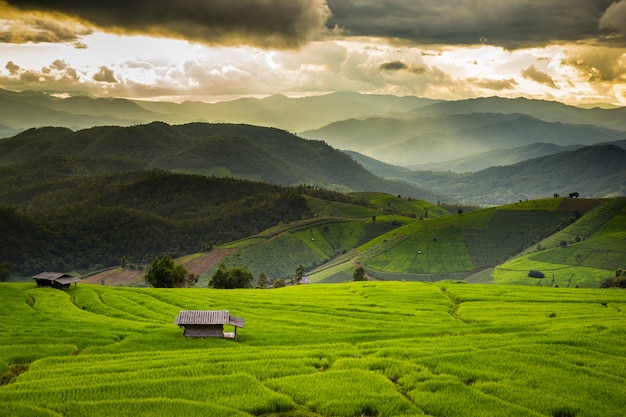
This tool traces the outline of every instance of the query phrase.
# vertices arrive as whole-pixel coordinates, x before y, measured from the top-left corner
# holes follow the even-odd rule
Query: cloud
[[[386,62],[380,65],[379,68],[384,71],[393,71],[404,70],[408,69],[408,65],[406,63],[399,61],[394,61],[392,62]]]
[[[597,47],[573,46],[568,48],[568,56],[562,60],[561,64],[575,68],[584,81],[595,83],[605,83],[626,84],[626,55],[623,50],[619,48],[603,47]]]
[[[231,45],[248,45],[266,48],[293,48],[298,47],[316,37],[323,31],[330,12],[324,0],[177,0],[140,0],[92,2],[88,1],[60,0],[9,0],[9,4],[25,11],[52,11],[81,19],[108,31],[123,33],[152,35],[184,39],[212,44]]]
[[[598,22],[606,11],[610,18],[614,13],[608,11],[614,0],[519,0],[513,1],[491,0],[439,0],[327,0],[333,16],[327,23],[328,28],[338,26],[346,36],[363,36],[400,39],[422,45],[430,44],[469,45],[490,44],[512,49],[534,46],[541,46],[558,41],[569,42],[600,38]]]
[[[75,19],[70,19],[57,13],[49,12],[39,12],[23,13],[14,8],[9,6],[6,2],[0,1],[0,43],[12,43],[16,44],[50,42],[77,42],[79,37],[91,33],[91,30]]]
[[[5,67],[9,72],[10,75],[16,75],[20,68],[20,66],[15,64],[11,61],[9,61],[6,65]]]
[[[100,82],[108,83],[112,83],[114,84],[119,82],[115,77],[114,72],[105,66],[101,66],[98,72],[93,76],[93,80]]]
[[[59,70],[64,70],[66,67],[67,69],[67,64],[65,61],[56,59],[50,66],[51,68]]]
[[[496,91],[513,90],[518,84],[516,80],[512,78],[508,79],[497,80],[491,79],[469,80],[467,81],[473,82],[476,86],[490,90]]]
[[[529,79],[538,83],[543,84],[555,89],[559,89],[552,77],[550,75],[539,70],[532,64],[521,71],[521,74],[524,78]]]
[[[619,0],[609,6],[600,19],[599,24],[600,29],[610,34],[623,37],[626,36],[626,0]]]

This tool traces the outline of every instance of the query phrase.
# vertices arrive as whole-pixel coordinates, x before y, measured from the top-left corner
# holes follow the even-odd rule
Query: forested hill
[[[204,175],[226,176],[283,185],[309,184],[341,191],[379,191],[405,195],[429,201],[437,201],[442,197],[405,183],[388,181],[374,175],[343,153],[320,141],[306,140],[282,130],[248,125],[195,123],[173,126],[160,122],[128,127],[105,126],[75,131],[65,128],[44,128],[30,129],[14,137],[0,140],[0,155],[1,181],[27,186],[28,179],[53,175],[109,173],[141,169],[156,169]],[[66,172],[59,174],[59,163]]]
[[[23,197],[30,193],[29,200],[19,207],[0,204],[0,262],[7,261],[16,265],[16,276],[28,276],[46,270],[92,270],[120,264],[124,258],[127,263],[149,263],[154,256],[165,254],[176,256],[205,250],[213,244],[223,243],[252,235],[282,222],[288,223],[299,220],[309,214],[302,187],[298,189],[240,180],[171,173],[160,171],[144,171],[104,176],[78,177],[49,184],[48,191],[40,193],[15,191]],[[344,198],[340,195],[326,192],[332,198]]]

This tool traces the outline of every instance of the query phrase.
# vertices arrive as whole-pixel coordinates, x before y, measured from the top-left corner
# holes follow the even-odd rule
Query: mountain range
[[[291,98],[281,95],[276,95],[261,99],[247,98],[215,103],[186,101],[181,103],[102,98],[79,95],[62,98],[44,93],[31,91],[19,92],[0,90],[0,137],[7,137],[29,128],[46,126],[67,127],[76,130],[102,125],[128,126],[158,121],[174,124],[183,124],[193,122],[222,122],[251,124],[268,127],[276,127],[294,132],[320,128],[330,123],[350,118],[358,118],[395,112],[407,112],[439,101],[414,97],[402,97],[341,92],[322,96]]]
[[[260,99],[249,98],[213,103],[187,101],[179,103],[89,97],[84,95],[57,96],[35,91],[17,92],[0,89],[0,137],[9,137],[32,127],[56,126],[79,130],[96,126],[129,126],[159,121],[171,124],[198,122],[247,124],[283,129],[306,138],[321,140],[336,148],[357,152],[375,159],[414,170],[427,170],[463,172],[478,171],[492,166],[505,165],[580,147],[626,139],[626,108],[580,108],[549,101],[495,97],[452,101],[341,92],[311,97],[292,98],[276,95]]]
[[[100,175],[154,169],[208,176],[231,177],[287,186],[303,184],[344,192],[363,191],[380,191],[433,202],[440,201],[473,205],[494,205],[575,192],[584,197],[620,196],[626,194],[626,150],[619,146],[622,142],[589,146],[522,161],[511,165],[493,167],[463,174],[451,172],[417,171],[380,162],[356,153],[346,154],[321,141],[307,140],[280,129],[247,125],[194,123],[173,126],[158,121],[149,124],[126,127],[104,126],[76,131],[66,128],[32,128],[13,137],[0,140],[0,197],[4,191],[16,198],[11,192],[12,188],[45,187],[47,182],[75,176]],[[19,204],[19,199],[6,202]]]
[[[0,140],[0,193],[13,187],[43,186],[36,180],[62,178],[156,169],[208,176],[231,177],[281,185],[294,185],[305,184],[340,191],[365,191],[374,190],[410,196],[430,201],[441,200],[442,196],[423,190],[407,182],[386,180],[369,172],[347,155],[320,141],[306,140],[282,130],[248,125],[196,123],[172,126],[161,122],[154,122],[149,124],[126,127],[105,126],[73,131],[67,128],[32,128],[13,137]]]

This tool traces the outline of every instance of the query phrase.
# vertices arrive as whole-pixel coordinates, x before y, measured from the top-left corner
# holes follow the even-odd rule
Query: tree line
[[[0,235],[0,261],[14,266],[13,273],[19,277],[27,277],[45,270],[72,271],[85,272],[118,265],[122,262],[149,264],[155,256],[168,255],[174,257],[200,251],[213,245],[236,240],[258,233],[281,222],[293,222],[309,215],[307,204],[302,192],[292,188],[235,179],[176,174],[160,171],[153,171],[132,175],[127,182],[117,176],[91,177],[83,179],[88,185],[72,182],[73,198],[68,198],[68,189],[56,188],[46,195],[46,205],[0,206]],[[30,201],[42,200],[41,194]]]

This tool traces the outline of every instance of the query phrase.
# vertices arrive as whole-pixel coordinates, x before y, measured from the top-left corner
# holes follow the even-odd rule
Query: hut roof
[[[244,328],[244,319],[239,317],[231,316],[227,310],[182,310],[174,320],[174,324],[183,325],[221,325],[226,324]]]
[[[51,272],[43,272],[33,277],[35,279],[40,279],[53,281],[64,277],[72,277],[74,276],[65,273]]]
[[[72,275],[66,273],[50,272],[43,272],[34,276],[33,279],[37,280],[41,280],[60,283],[61,284],[68,284],[77,282],[81,282],[81,279]]]

